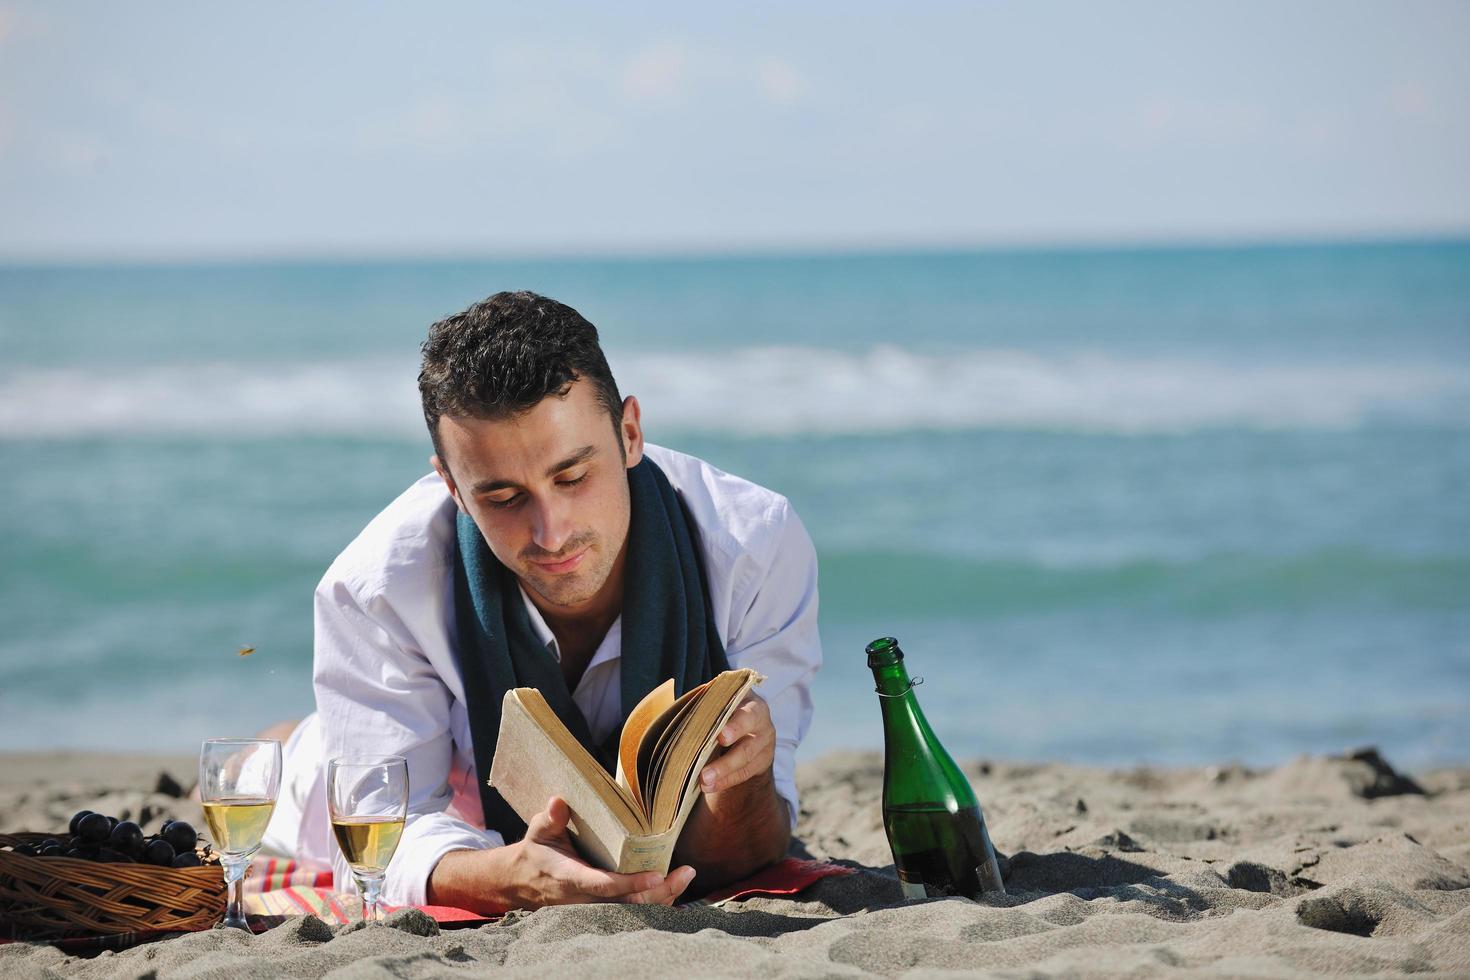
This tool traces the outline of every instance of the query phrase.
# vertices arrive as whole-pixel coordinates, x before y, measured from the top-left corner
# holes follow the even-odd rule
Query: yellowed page
[[[657,833],[674,826],[690,809],[683,803],[693,799],[696,792],[698,773],[715,751],[718,734],[749,690],[762,679],[754,670],[743,669],[722,673],[710,682],[709,688],[682,722],[680,731],[675,733],[658,781],[649,787],[653,797],[651,827]]]
[[[649,811],[641,792],[639,774],[637,763],[639,746],[648,729],[674,702],[674,682],[672,677],[647,694],[633,709],[623,727],[620,737],[618,761],[617,781],[629,791],[632,798],[637,801],[646,819]]]
[[[638,770],[645,797],[646,811],[651,817],[653,805],[653,798],[672,738],[681,728],[683,719],[687,717],[709,686],[707,682],[681,695],[647,731],[639,750]]]

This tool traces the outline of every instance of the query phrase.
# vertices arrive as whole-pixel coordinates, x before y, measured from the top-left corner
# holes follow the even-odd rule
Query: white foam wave
[[[1380,418],[1407,418],[1456,426],[1470,425],[1470,372],[1449,364],[1251,365],[1083,354],[1046,356],[1014,351],[970,350],[939,357],[886,346],[859,353],[796,347],[751,348],[722,352],[623,355],[612,364],[624,392],[638,395],[653,430],[739,434],[847,434],[932,429],[955,430],[1000,429],[1135,433],[1184,432],[1209,428],[1350,429]],[[15,370],[0,374],[0,438],[71,437],[128,434],[418,436],[423,432],[415,382],[417,364],[379,361],[298,365],[176,365],[127,370],[75,369]]]

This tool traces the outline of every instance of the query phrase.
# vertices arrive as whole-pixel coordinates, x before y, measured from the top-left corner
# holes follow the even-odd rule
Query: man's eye
[[[491,506],[500,509],[505,509],[511,507],[520,500],[522,494],[517,494],[503,500],[487,499],[487,503]]]
[[[558,481],[559,485],[563,487],[574,487],[585,481],[587,474],[585,473],[574,479]]]

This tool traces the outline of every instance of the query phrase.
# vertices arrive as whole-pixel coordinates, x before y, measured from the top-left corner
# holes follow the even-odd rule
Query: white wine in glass
[[[409,786],[406,759],[396,756],[331,759],[328,764],[327,787],[330,820],[337,843],[349,865],[354,880],[362,896],[364,923],[372,923],[380,920],[380,893],[383,880],[402,833],[406,817]]]
[[[267,739],[221,738],[205,740],[201,749],[199,787],[201,802],[216,850],[220,855],[229,893],[224,925],[249,930],[242,908],[242,884],[252,858],[259,848],[278,796],[282,765],[282,749],[279,741]]]

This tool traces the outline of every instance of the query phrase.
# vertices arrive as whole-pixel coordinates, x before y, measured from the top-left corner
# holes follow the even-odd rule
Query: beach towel
[[[336,925],[360,920],[362,912],[359,896],[332,892],[332,872],[303,869],[290,861],[279,859],[257,861],[244,887],[244,905],[253,931],[261,932],[285,922],[289,916],[311,914]],[[678,907],[716,906],[753,897],[794,895],[824,878],[854,873],[851,867],[820,861],[786,858],[743,880]],[[414,906],[436,920],[442,928],[475,926],[493,921],[499,916],[486,916],[459,908],[426,905]],[[383,905],[385,915],[402,907]]]

